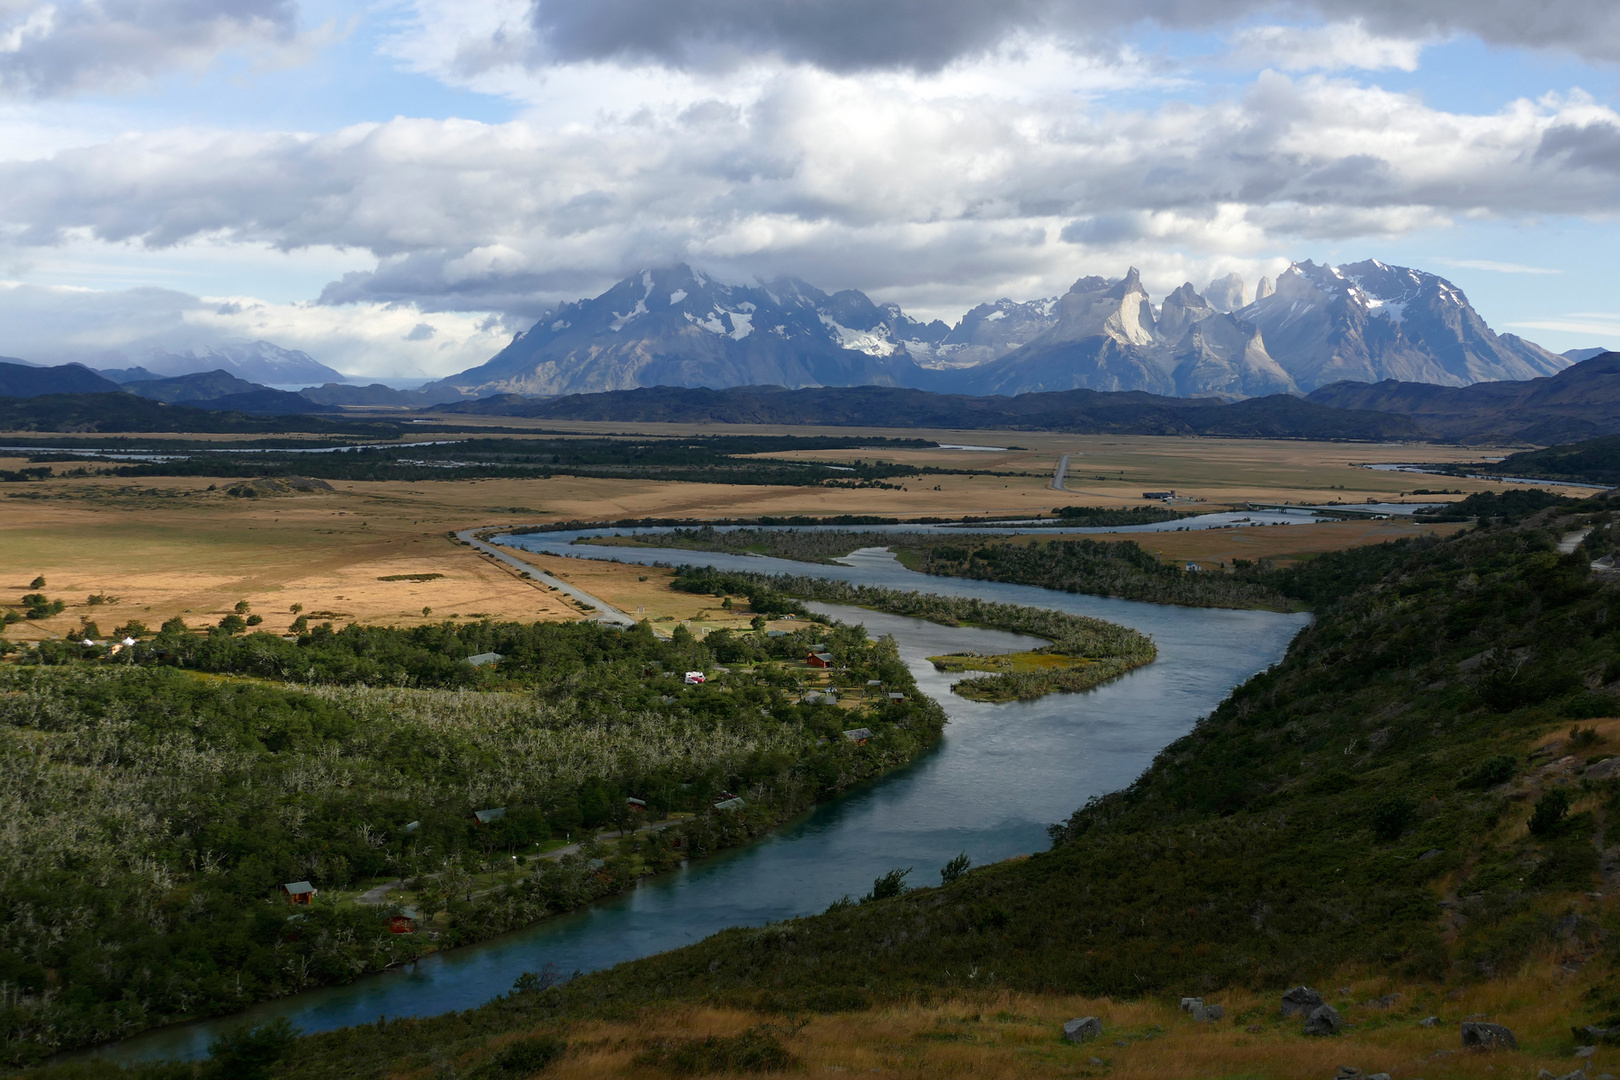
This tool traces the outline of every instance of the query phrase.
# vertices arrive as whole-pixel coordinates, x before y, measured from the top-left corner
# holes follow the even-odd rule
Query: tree
[[[229,614],[220,620],[218,628],[227,634],[237,634],[246,630],[247,624],[240,614]]]
[[[294,603],[289,606],[289,612],[297,616],[303,609],[303,605],[300,603]]]
[[[45,588],[47,583],[44,576],[40,575],[35,577],[30,583],[29,588],[37,590]]]
[[[767,626],[767,619],[762,615],[755,615],[750,622],[752,629],[758,632],[764,632]]]
[[[948,885],[959,879],[971,866],[971,859],[963,852],[945,864],[940,871],[943,885]]]
[[[863,903],[897,897],[910,890],[903,881],[913,868],[907,868],[903,870],[895,869],[875,879],[872,890],[860,900]]]
[[[247,614],[250,610],[250,603],[243,599],[236,602],[234,609],[235,613],[243,615]]]

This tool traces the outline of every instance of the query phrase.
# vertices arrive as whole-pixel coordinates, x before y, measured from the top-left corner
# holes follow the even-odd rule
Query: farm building
[[[905,694],[901,692],[890,692],[887,696],[889,701],[898,702],[903,702],[907,700],[907,698]]]
[[[473,655],[466,658],[465,662],[474,667],[478,667],[490,665],[497,663],[505,658],[502,654],[491,652]]]
[[[714,808],[718,810],[739,811],[746,806],[744,800],[739,797],[731,797],[715,803]]]
[[[295,904],[310,905],[317,891],[308,880],[283,884],[282,890],[290,903]]]
[[[844,731],[843,735],[846,740],[853,742],[857,745],[863,745],[873,737],[874,733],[868,728],[863,727]]]
[[[645,800],[640,799],[633,797],[627,797],[625,801],[630,811],[635,812],[645,812],[647,808],[647,804]]]
[[[500,807],[476,811],[473,814],[476,824],[482,826],[491,824],[504,818],[507,812],[505,807]]]
[[[830,668],[833,663],[833,656],[822,647],[815,647],[807,654],[806,661],[808,666],[819,668]]]
[[[388,920],[390,934],[408,934],[416,932],[417,913],[415,909],[407,908],[400,913],[390,916]]]

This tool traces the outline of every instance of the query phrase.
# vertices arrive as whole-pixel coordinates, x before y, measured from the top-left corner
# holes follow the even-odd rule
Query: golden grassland
[[[893,1005],[862,1012],[767,1022],[804,1068],[800,1075],[876,1074],[888,1077],[1004,1079],[1038,1076],[1160,1080],[1191,1078],[1332,1078],[1341,1065],[1406,1078],[1533,1078],[1544,1068],[1558,1076],[1578,1068],[1567,1018],[1577,1011],[1584,980],[1545,956],[1509,977],[1446,992],[1431,986],[1396,983],[1369,973],[1347,973],[1319,990],[1346,1020],[1346,1031],[1337,1037],[1303,1037],[1300,1018],[1281,1019],[1277,994],[1221,992],[1206,999],[1225,1008],[1225,1019],[1201,1024],[1167,1000],[1122,1001],[1103,998],[964,990],[945,1003]],[[635,1061],[650,1043],[712,1036],[733,1037],[762,1024],[758,1013],[715,1007],[685,1006],[645,1013],[632,1020],[577,1023],[561,1032],[549,1027],[517,1032],[466,1057],[457,1067],[471,1067],[512,1039],[543,1033],[561,1034],[571,1048],[545,1075],[563,1080],[608,1077],[668,1077],[669,1071]],[[1515,1030],[1521,1049],[1488,1053],[1462,1050],[1459,1027],[1464,1017],[1482,1017]],[[1104,1023],[1102,1037],[1082,1044],[1066,1044],[1060,1030],[1067,1019],[1096,1015]],[[1599,1047],[1588,1061],[1589,1075],[1620,1069],[1620,1047]],[[1403,996],[1387,1007],[1370,1003],[1391,993]],[[1425,1029],[1417,1021],[1437,1015],[1442,1023]],[[992,979],[993,972],[978,971],[974,981]],[[427,1071],[395,1074],[426,1078]]]
[[[905,517],[1044,511],[1056,505],[1127,505],[1146,488],[1170,488],[1207,500],[1202,509],[1249,499],[1293,502],[1390,498],[1435,479],[1352,468],[1350,461],[1464,460],[1475,452],[1427,445],[1322,443],[1062,435],[1047,432],[865,432],[1027,448],[995,453],[959,451],[829,451],[814,455],[831,461],[859,456],[1028,473],[1005,476],[948,476],[902,481],[907,490],[755,486],[568,477],[417,482],[333,482],[334,491],[255,499],[229,497],[209,478],[60,477],[42,482],[0,484],[0,599],[14,604],[37,574],[47,577],[46,594],[70,604],[62,616],[10,626],[13,641],[62,635],[92,616],[105,631],[133,617],[153,626],[178,614],[197,627],[214,623],[242,599],[279,630],[295,602],[320,620],[406,625],[445,618],[570,619],[581,614],[568,600],[446,538],[458,528],[650,517],[705,519],[760,516],[865,514]],[[1225,561],[1333,550],[1408,534],[1416,527],[1398,522],[1349,523],[1129,536],[1172,560]],[[655,573],[648,588],[627,570],[533,557],[625,610],[655,618],[694,619],[704,604],[669,593]],[[1069,493],[1050,489],[1051,471],[1061,453],[1072,453]],[[645,433],[746,433],[721,426],[645,425]],[[624,431],[624,425],[574,425],[581,435]],[[1447,479],[1443,485],[1472,491],[1501,485]],[[403,574],[441,574],[428,581],[378,581]],[[119,597],[113,606],[88,607],[92,593]],[[21,468],[26,460],[0,457],[0,468]],[[841,429],[806,428],[801,433],[831,435]],[[248,436],[214,436],[225,443]]]

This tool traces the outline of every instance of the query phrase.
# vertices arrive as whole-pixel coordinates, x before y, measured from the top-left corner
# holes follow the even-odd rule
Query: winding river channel
[[[1013,652],[1031,640],[1000,631],[950,627],[847,607],[815,605],[822,613],[865,625],[872,635],[892,634],[922,689],[943,704],[951,720],[939,745],[914,763],[813,810],[762,841],[645,881],[626,894],[475,946],[439,953],[403,969],[262,1004],[243,1015],[156,1030],[97,1051],[124,1061],[200,1057],[223,1026],[285,1017],[306,1033],[394,1017],[422,1016],[475,1007],[509,990],[518,974],[550,963],[563,972],[585,972],[692,943],[726,927],[758,924],[819,912],[844,894],[859,895],[889,869],[911,867],[913,884],[938,883],[938,868],[961,851],[981,865],[1046,847],[1046,824],[1064,819],[1091,796],[1128,785],[1166,744],[1186,733],[1236,685],[1280,659],[1309,616],[1172,607],[1056,592],[1035,587],[932,577],[908,571],[883,550],[860,551],[833,567],[754,557],[642,548],[570,547],[580,533],[556,532],[507,537],[501,543],[538,552],[644,563],[686,563],[755,571],[809,574],[902,589],[1034,605],[1112,620],[1152,635],[1160,650],[1157,661],[1092,691],[1008,704],[973,703],[957,697],[924,657],[950,651]]]

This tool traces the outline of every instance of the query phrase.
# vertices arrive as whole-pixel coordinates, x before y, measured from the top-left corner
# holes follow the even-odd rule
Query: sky
[[[481,363],[557,302],[595,295],[639,268],[687,261],[729,282],[794,275],[828,291],[854,287],[922,318],[955,319],[981,301],[1057,296],[1082,275],[1117,277],[1136,265],[1154,297],[1236,271],[1252,284],[1298,260],[1339,263],[1371,258],[1437,272],[1462,288],[1489,323],[1558,350],[1620,343],[1612,252],[1620,248],[1620,5],[1610,0],[888,0],[326,0],[0,0],[0,355],[113,366],[144,351],[266,339],[363,378],[441,376]]]

